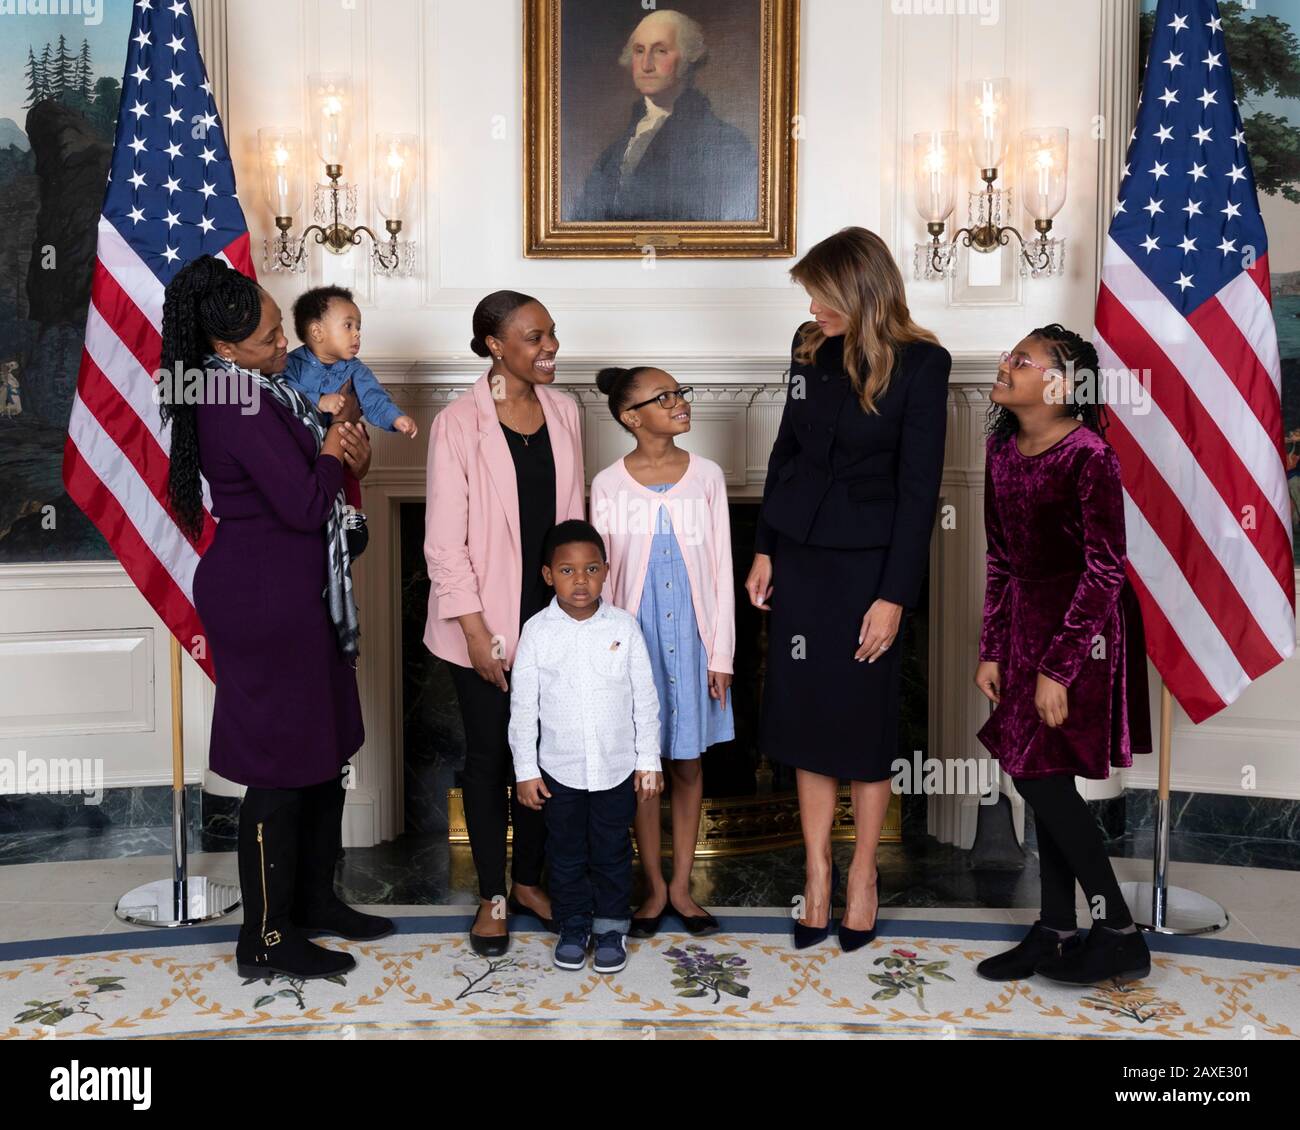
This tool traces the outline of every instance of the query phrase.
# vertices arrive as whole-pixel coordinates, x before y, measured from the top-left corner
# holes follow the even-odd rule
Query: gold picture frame
[[[598,85],[614,81],[617,54],[607,50],[612,36],[621,36],[631,51],[631,36],[644,17],[665,15],[663,9],[644,9],[638,0],[620,6],[608,0],[557,0],[524,0],[524,255],[529,258],[745,258],[790,257],[795,254],[798,129],[799,0],[678,0],[682,15],[700,14],[697,29],[724,28],[734,33],[722,37],[728,48],[741,39],[749,46],[724,57],[733,81],[713,88],[754,127],[752,134],[715,114],[703,88],[697,90],[694,65],[690,74],[691,101],[675,103],[673,113],[680,121],[671,137],[735,139],[732,148],[681,144],[670,150],[666,125],[637,159],[651,170],[641,180],[658,186],[673,184],[680,198],[691,178],[673,177],[673,170],[697,171],[685,154],[716,161],[711,167],[700,159],[698,176],[725,188],[726,202],[717,205],[709,192],[697,196],[718,214],[701,219],[651,215],[649,192],[630,202],[625,172],[612,196],[607,190],[613,154],[621,151],[620,174],[632,149],[621,147],[633,136],[641,111],[641,79],[633,75],[626,89]],[[573,78],[563,72],[562,35],[567,15],[570,37],[578,41],[573,27],[588,15],[593,43],[573,51]],[[746,145],[752,145],[754,206],[744,218],[720,218],[749,209],[748,176],[727,176],[730,168],[749,170]],[[571,144],[565,146],[565,83],[573,102]],[[690,122],[707,122],[693,133],[685,132]],[[752,87],[757,105],[745,97]],[[712,61],[706,52],[699,65]],[[694,119],[686,111],[698,106]]]

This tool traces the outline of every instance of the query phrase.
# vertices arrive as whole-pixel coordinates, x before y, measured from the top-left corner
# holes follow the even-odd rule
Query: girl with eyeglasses
[[[1144,637],[1136,596],[1127,580],[1124,507],[1118,458],[1103,436],[1106,425],[1096,349],[1079,335],[1054,324],[1033,331],[1001,360],[992,390],[986,456],[987,585],[975,685],[995,706],[978,735],[1033,810],[1040,862],[1041,914],[1018,946],[980,962],[976,972],[990,980],[1020,980],[1036,974],[1071,985],[1142,978],[1150,971],[1150,953],[1121,895],[1100,828],[1075,785],[1075,776],[1104,780],[1112,768],[1132,765],[1132,752],[1151,752]],[[1076,881],[1084,890],[1092,921],[1085,939],[1078,934],[1075,904]]]
[[[600,472],[591,482],[591,522],[607,541],[609,564],[608,594],[615,605],[636,615],[650,654],[660,702],[660,742],[671,799],[673,856],[672,879],[665,885],[660,862],[660,799],[639,794],[635,831],[646,879],[646,898],[631,921],[630,936],[653,937],[666,910],[680,918],[689,933],[701,935],[718,931],[717,919],[693,900],[689,886],[704,794],[700,754],[711,745],[735,739],[731,696],[734,644],[734,594],[727,492],[724,473],[717,463],[679,448],[674,440],[691,429],[691,391],[660,368],[604,368],[597,376],[597,387],[608,397],[612,416],[636,441],[636,449]]]

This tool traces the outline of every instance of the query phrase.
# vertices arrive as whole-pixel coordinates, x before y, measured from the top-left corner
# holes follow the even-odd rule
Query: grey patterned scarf
[[[341,488],[334,500],[325,528],[328,561],[327,584],[323,594],[342,654],[355,666],[359,653],[359,625],[351,574],[351,563],[344,523],[344,494]],[[208,362],[237,370],[257,383],[262,392],[268,394],[297,417],[312,433],[319,454],[327,429],[324,417],[302,394],[278,376],[269,376],[255,370],[245,370],[216,355],[211,355]]]

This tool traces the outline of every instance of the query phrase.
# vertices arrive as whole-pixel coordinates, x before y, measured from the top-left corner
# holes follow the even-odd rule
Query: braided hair
[[[1065,404],[1066,414],[1081,421],[1099,435],[1104,436],[1109,421],[1102,399],[1099,358],[1095,347],[1090,341],[1058,324],[1054,323],[1032,330],[1027,336],[1043,342],[1051,356],[1053,364],[1064,373],[1074,373]],[[990,406],[986,427],[988,433],[1000,438],[1016,434],[1019,426],[1017,417],[1008,409],[995,403]]]
[[[596,382],[598,390],[608,398],[612,416],[624,430],[631,434],[632,430],[621,419],[621,414],[632,401],[632,392],[640,375],[651,370],[652,366],[641,365],[630,368],[624,368],[612,366],[602,369],[597,373]]]
[[[161,366],[164,373],[201,369],[214,341],[240,342],[253,334],[261,320],[262,291],[256,282],[211,255],[197,257],[180,270],[166,286],[163,306]],[[195,407],[182,396],[161,398],[160,413],[164,424],[170,424],[171,436],[168,493],[173,513],[182,531],[193,541],[202,533],[203,509]]]

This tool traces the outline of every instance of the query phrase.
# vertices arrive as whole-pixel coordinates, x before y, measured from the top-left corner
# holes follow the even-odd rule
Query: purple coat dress
[[[318,456],[314,436],[287,408],[263,393],[256,412],[244,416],[240,405],[202,404],[197,409],[199,464],[211,490],[213,513],[219,520],[213,541],[195,569],[193,595],[215,669],[215,699],[209,761],[211,769],[228,780],[255,787],[299,788],[332,779],[361,745],[364,737],[355,671],[341,653],[323,595],[328,576],[324,525],[345,477],[342,463],[331,455]]]
[[[1133,752],[1151,752],[1151,739],[1144,636],[1137,598],[1125,574],[1126,552],[1124,510],[1119,465],[1115,451],[1093,430],[1083,425],[1035,457],[1020,454],[1014,435],[988,438],[986,453],[985,520],[987,539],[987,583],[979,658],[1001,663],[1001,700],[977,735],[1013,779],[1067,773],[1091,779],[1106,779],[1111,767],[1130,766]],[[1034,704],[1038,673],[1043,672],[1067,687],[1067,720],[1055,729],[1041,722]]]

